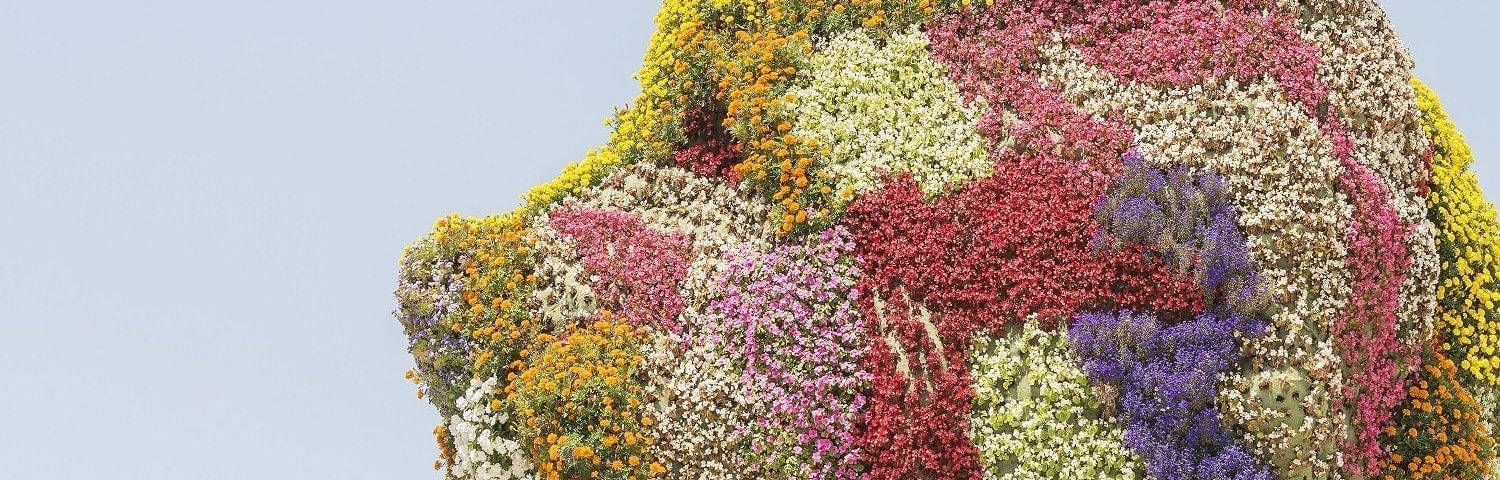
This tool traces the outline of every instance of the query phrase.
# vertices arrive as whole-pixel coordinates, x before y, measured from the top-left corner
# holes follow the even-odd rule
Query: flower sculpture
[[[443,218],[401,255],[397,314],[417,364],[407,375],[439,412],[437,468],[452,479],[977,479],[981,478],[1348,479],[1500,478],[1493,433],[1500,404],[1500,224],[1479,190],[1470,152],[1431,90],[1412,77],[1412,62],[1377,3],[1363,0],[984,0],[666,0],[638,75],[643,92],[612,119],[612,138],[502,216]]]

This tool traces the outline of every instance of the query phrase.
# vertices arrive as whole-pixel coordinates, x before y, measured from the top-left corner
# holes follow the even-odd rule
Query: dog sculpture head
[[[714,1],[667,0],[640,71],[642,94],[614,119],[611,141],[533,192],[512,213],[482,218],[445,217],[403,254],[397,296],[416,367],[409,375],[441,413],[439,465],[453,478],[1090,478],[1318,478],[1426,475],[1479,478],[1495,456],[1489,430],[1497,380],[1497,223],[1466,168],[1470,156],[1430,92],[1412,78],[1412,62],[1377,4],[1359,0],[1319,1]]]

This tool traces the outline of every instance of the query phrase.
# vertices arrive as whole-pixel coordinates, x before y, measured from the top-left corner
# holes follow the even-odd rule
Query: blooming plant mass
[[[446,216],[401,254],[396,313],[416,364],[406,375],[438,412],[436,469],[449,479],[1500,479],[1495,438],[1500,405],[1500,223],[1469,168],[1474,158],[1432,90],[1412,76],[1412,61],[1377,3],[1366,0],[666,0],[640,70],[641,95],[611,118],[612,136],[507,213],[481,218]]]

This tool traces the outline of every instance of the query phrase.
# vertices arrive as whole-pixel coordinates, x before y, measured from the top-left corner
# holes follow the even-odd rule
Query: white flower
[[[520,445],[516,440],[495,433],[504,430],[510,417],[507,413],[491,411],[489,401],[494,399],[497,379],[492,377],[482,381],[473,379],[466,391],[455,403],[459,413],[449,417],[446,423],[454,442],[455,454],[451,471],[457,476],[470,480],[506,480],[535,478],[531,464],[521,452]]]
[[[1141,476],[1141,462],[1124,444],[1122,426],[1101,414],[1103,406],[1091,390],[1087,377],[1071,354],[1065,332],[1045,332],[1031,318],[1021,327],[1012,329],[1004,338],[977,338],[970,362],[975,381],[975,408],[971,415],[970,434],[986,467],[986,478],[1033,480],[1056,478],[1088,478],[1133,479]]]

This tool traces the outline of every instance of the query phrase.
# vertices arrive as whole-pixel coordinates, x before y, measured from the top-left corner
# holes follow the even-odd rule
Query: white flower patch
[[[597,311],[598,300],[591,286],[592,280],[575,254],[575,240],[551,228],[548,215],[538,215],[529,227],[533,237],[537,261],[535,273],[538,283],[532,293],[534,312],[554,330],[560,330],[563,325],[580,318],[584,318]]]
[[[1392,203],[1401,219],[1416,228],[1404,243],[1411,256],[1411,265],[1401,289],[1401,339],[1412,345],[1420,345],[1432,335],[1439,264],[1434,228],[1427,216],[1427,204],[1417,187],[1430,173],[1423,159],[1431,147],[1420,122],[1420,115],[1411,81],[1414,65],[1407,51],[1377,2],[1316,2],[1303,0],[1300,4],[1304,20],[1298,26],[1303,39],[1322,48],[1322,60],[1318,78],[1330,87],[1329,103],[1340,116],[1355,145],[1354,158],[1380,176],[1390,191]]]
[[[1086,375],[1072,355],[1065,331],[1046,332],[1030,318],[1022,327],[1011,329],[1009,335],[997,338],[978,337],[970,359],[975,385],[975,396],[970,435],[979,451],[987,479],[1041,480],[1046,479],[1134,479],[1143,477],[1141,461],[1124,444],[1123,427],[1103,413],[1104,406],[1090,386]]]
[[[1221,409],[1240,429],[1247,444],[1263,457],[1294,455],[1278,467],[1332,474],[1339,463],[1335,452],[1298,447],[1310,439],[1313,445],[1338,444],[1345,436],[1347,424],[1326,413],[1343,382],[1336,352],[1326,334],[1351,295],[1343,234],[1353,208],[1336,187],[1343,170],[1317,123],[1301,106],[1286,99],[1277,85],[1267,77],[1246,86],[1232,79],[1212,81],[1185,89],[1136,84],[1123,85],[1106,72],[1087,64],[1081,54],[1056,42],[1042,49],[1041,78],[1087,112],[1118,112],[1134,127],[1136,146],[1148,161],[1163,166],[1180,163],[1213,170],[1224,176],[1240,214],[1239,223],[1247,235],[1247,247],[1274,305],[1269,313],[1274,328],[1266,335],[1250,341],[1247,347],[1254,373],[1230,375],[1221,391]],[[1263,374],[1273,373],[1311,383],[1292,403],[1262,402],[1259,395]]]
[[[455,453],[450,470],[454,477],[469,480],[503,480],[536,478],[533,468],[516,440],[503,436],[503,432],[508,432],[509,413],[491,410],[490,403],[495,398],[497,379],[493,377],[481,381],[476,378],[455,404],[459,413],[448,418],[447,427],[453,438]]]
[[[950,187],[992,175],[994,168],[975,127],[984,105],[964,105],[957,87],[948,79],[945,68],[929,59],[927,38],[918,30],[892,36],[882,47],[858,29],[832,39],[810,59],[810,65],[800,73],[802,85],[791,90],[794,99],[789,108],[794,118],[791,132],[814,140],[824,151],[818,159],[820,174],[814,181],[817,186],[828,187],[840,209],[855,195],[879,189],[887,173],[910,173],[926,195],[935,195]]]
[[[683,314],[689,330],[697,330],[692,335],[655,333],[651,343],[642,346],[644,361],[641,368],[647,382],[645,386],[646,407],[658,421],[650,427],[649,435],[660,440],[651,446],[652,454],[673,472],[673,478],[708,480],[725,480],[747,478],[738,465],[744,464],[741,455],[746,451],[743,430],[765,411],[764,406],[753,404],[746,396],[740,381],[744,359],[726,350],[721,334],[715,327],[721,323],[717,320],[700,318],[695,311]]]

